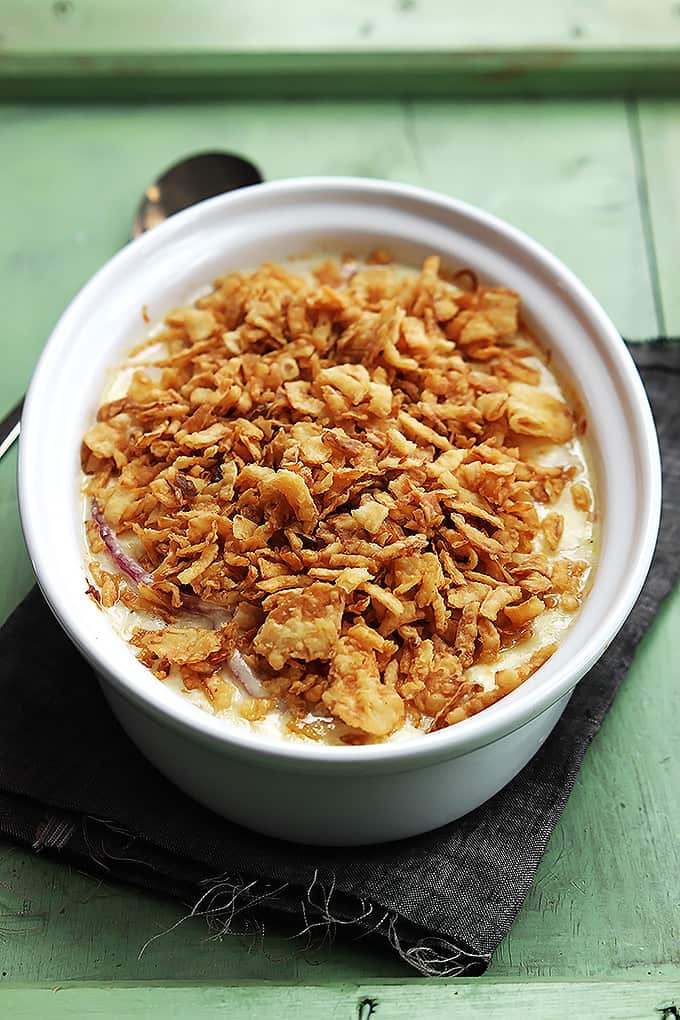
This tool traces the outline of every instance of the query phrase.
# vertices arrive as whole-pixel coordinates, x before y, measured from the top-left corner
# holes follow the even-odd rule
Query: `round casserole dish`
[[[613,324],[582,283],[551,254],[518,230],[471,206],[410,186],[351,178],[304,178],[259,185],[204,202],[172,218],[119,252],[89,281],[58,321],[35,371],[24,409],[19,460],[19,491],[22,526],[38,582],[58,621],[92,666],[119,721],[149,760],[184,791],[220,814],[263,833],[300,842],[337,845],[370,843],[410,836],[444,824],[477,807],[506,784],[537,751],[561,715],[575,685],[606,649],[631,611],[648,571],[658,528],[661,489],[658,446],[650,408],[634,364]],[[553,657],[519,688],[486,710],[449,728],[412,741],[350,747],[265,741],[199,709],[154,679],[87,596],[79,498],[81,439],[98,406],[107,368],[116,364],[142,333],[140,311],[145,304],[153,323],[221,273],[299,254],[376,248],[386,248],[401,262],[418,264],[426,254],[438,253],[445,263],[472,268],[484,282],[512,287],[521,294],[525,319],[550,352],[558,372],[570,383],[585,407],[600,517],[600,546],[592,586],[576,621]]]

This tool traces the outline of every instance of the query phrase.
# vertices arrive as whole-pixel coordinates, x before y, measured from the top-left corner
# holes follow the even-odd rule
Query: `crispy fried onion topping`
[[[101,518],[87,522],[97,603],[105,608],[120,600],[131,610],[154,614],[154,629],[137,628],[132,641],[142,661],[162,679],[177,669],[188,689],[200,688],[217,708],[231,705],[230,660],[259,680],[266,698],[249,700],[242,712],[254,720],[276,706],[286,708],[292,730],[320,739],[336,726],[350,744],[385,738],[408,719],[425,729],[450,725],[484,708],[531,675],[554,650],[549,644],[516,669],[503,668],[503,652],[531,634],[534,623],[548,607],[579,608],[588,564],[559,554],[564,521],[551,507],[568,484],[577,510],[590,513],[591,493],[572,467],[542,466],[527,453],[533,443],[564,445],[574,436],[574,419],[566,403],[541,389],[539,350],[520,322],[518,294],[440,272],[438,257],[427,257],[419,274],[396,270],[383,254],[367,264],[325,262],[311,274],[297,274],[273,264],[218,279],[211,294],[167,316],[164,330],[139,347],[126,395],[102,405],[81,446],[88,493]],[[487,692],[467,678],[469,667],[482,663],[497,665],[495,688]],[[112,535],[128,559],[126,573],[105,571],[99,558],[112,548]],[[201,619],[196,606],[217,611],[212,620]]]

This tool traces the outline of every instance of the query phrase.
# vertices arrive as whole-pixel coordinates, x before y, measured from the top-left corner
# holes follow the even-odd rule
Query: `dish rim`
[[[614,325],[586,286],[558,258],[522,231],[474,205],[420,187],[357,177],[301,177],[259,184],[210,199],[181,212],[134,241],[108,260],[88,281],[65,310],[51,334],[36,367],[25,402],[19,451],[18,486],[21,523],[36,577],[50,607],[67,634],[127,700],[131,700],[146,713],[206,743],[222,745],[241,755],[256,755],[262,763],[306,767],[318,765],[344,771],[343,767],[383,765],[397,772],[455,757],[492,743],[524,726],[569,693],[608,647],[632,609],[647,576],[656,543],[661,509],[661,475],[658,442],[648,398],[631,356]],[[539,670],[542,682],[531,690],[520,687],[512,699],[505,698],[471,718],[420,739],[351,747],[291,741],[269,741],[259,734],[226,726],[223,719],[202,711],[177,696],[166,700],[152,683],[146,689],[126,672],[124,663],[100,659],[97,646],[78,617],[78,608],[64,603],[49,562],[49,550],[41,544],[38,511],[31,499],[31,466],[40,448],[41,405],[51,371],[81,309],[115,271],[127,267],[133,272],[135,263],[168,243],[215,210],[272,199],[301,195],[306,199],[332,192],[359,192],[370,200],[385,197],[448,210],[482,227],[521,250],[557,281],[562,297],[588,319],[626,391],[630,432],[636,439],[641,469],[649,476],[650,490],[643,502],[645,517],[639,526],[640,540],[637,557],[617,598],[598,628],[572,659],[551,670],[551,659]],[[579,615],[588,614],[587,602]]]

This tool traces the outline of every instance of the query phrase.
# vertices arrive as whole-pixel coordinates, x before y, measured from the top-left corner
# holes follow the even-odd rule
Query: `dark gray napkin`
[[[0,639],[0,833],[83,867],[183,899],[221,931],[245,930],[276,910],[293,916],[295,927],[307,934],[344,932],[382,936],[402,958],[422,973],[440,975],[481,974],[496,947],[507,934],[529,888],[546,844],[568,797],[584,755],[629,667],[635,648],[680,569],[680,344],[658,341],[633,348],[654,409],[664,460],[664,515],[655,561],[641,597],[615,643],[578,687],[556,729],[533,761],[496,797],[466,817],[435,832],[395,844],[345,850],[294,846],[257,835],[221,819],[192,802],[157,773],[131,744],[108,710],[91,670],[62,633],[36,588],[3,627]]]

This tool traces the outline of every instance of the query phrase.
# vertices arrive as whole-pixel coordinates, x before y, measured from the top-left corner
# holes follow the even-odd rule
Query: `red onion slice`
[[[235,678],[243,687],[250,696],[254,698],[265,698],[269,696],[267,692],[259,680],[255,675],[239,651],[235,650],[228,662],[228,665]]]
[[[229,669],[233,677],[247,694],[254,698],[265,698],[270,696],[238,650],[235,650],[227,663]],[[215,627],[215,615],[222,615],[225,611],[222,607],[205,601],[198,596],[189,594],[182,594],[182,605],[185,610],[207,619]]]
[[[114,532],[106,520],[97,500],[93,498],[91,506],[92,517],[96,523],[101,537],[112,558],[121,571],[136,583],[153,584],[153,576],[135,560],[124,552]],[[253,672],[239,651],[235,650],[228,662],[228,666],[234,677],[251,697],[256,698],[269,697],[268,693]],[[208,618],[224,611],[221,607],[207,602],[198,596],[190,594],[182,594],[182,607],[188,612]]]
[[[153,576],[123,550],[115,533],[106,520],[97,500],[93,498],[91,506],[92,519],[96,522],[101,537],[115,563],[124,574],[137,583],[143,583],[149,585],[153,584]]]

